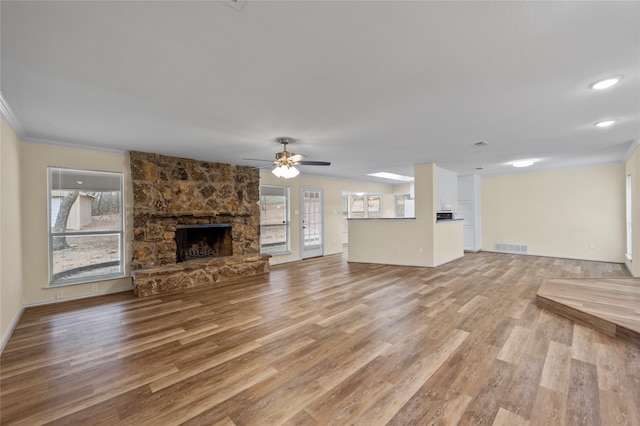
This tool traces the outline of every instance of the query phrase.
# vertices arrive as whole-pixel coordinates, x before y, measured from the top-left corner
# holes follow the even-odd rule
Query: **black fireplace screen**
[[[232,255],[232,224],[228,223],[222,224],[176,225],[175,239],[177,247],[176,258],[176,262],[183,262],[189,260],[200,258],[230,256]]]

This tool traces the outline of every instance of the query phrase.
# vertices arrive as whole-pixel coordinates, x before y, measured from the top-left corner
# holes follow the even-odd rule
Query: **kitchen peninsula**
[[[349,245],[348,262],[373,263],[433,267],[447,263],[463,256],[463,219],[436,220],[436,164],[419,164],[414,166],[415,204],[415,218],[357,219],[349,219],[348,224]]]

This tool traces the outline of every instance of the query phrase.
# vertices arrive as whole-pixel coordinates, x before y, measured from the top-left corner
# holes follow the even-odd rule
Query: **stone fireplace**
[[[254,168],[186,159],[132,151],[130,156],[134,201],[134,244],[132,266],[134,293],[141,296],[204,285],[212,285],[227,280],[269,271],[268,255],[260,255],[259,230],[259,172]]]

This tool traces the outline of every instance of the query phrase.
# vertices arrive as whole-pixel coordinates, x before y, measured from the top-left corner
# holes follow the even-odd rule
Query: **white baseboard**
[[[451,262],[453,261],[464,257],[464,252],[463,255],[459,256],[456,256],[445,260],[437,263],[434,266],[434,267],[438,267]]]
[[[37,306],[46,305],[75,300],[88,298],[120,292],[131,291],[133,290],[133,287],[125,287],[127,288],[113,289],[105,291],[86,294],[75,296],[67,297],[59,299],[49,300],[38,302],[28,303],[22,306],[23,308],[28,307],[32,307]]]
[[[625,262],[621,260],[608,260],[602,259],[586,258],[566,256],[561,256],[552,254],[530,253],[517,253],[501,251],[483,249],[480,251],[485,252],[496,253],[510,255],[517,255],[539,257],[546,257],[560,259],[576,260],[585,261],[598,262],[609,263],[624,264]]]
[[[18,313],[14,318],[2,339],[0,343],[0,354],[2,354],[6,344],[11,336],[22,315],[24,311],[24,306],[22,306],[19,311]]]

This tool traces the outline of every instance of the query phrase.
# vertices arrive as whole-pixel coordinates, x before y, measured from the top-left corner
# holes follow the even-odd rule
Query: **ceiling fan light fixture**
[[[299,174],[299,171],[293,166],[288,166],[286,165],[282,164],[273,169],[272,173],[279,178],[281,177],[287,179],[295,177]]]

